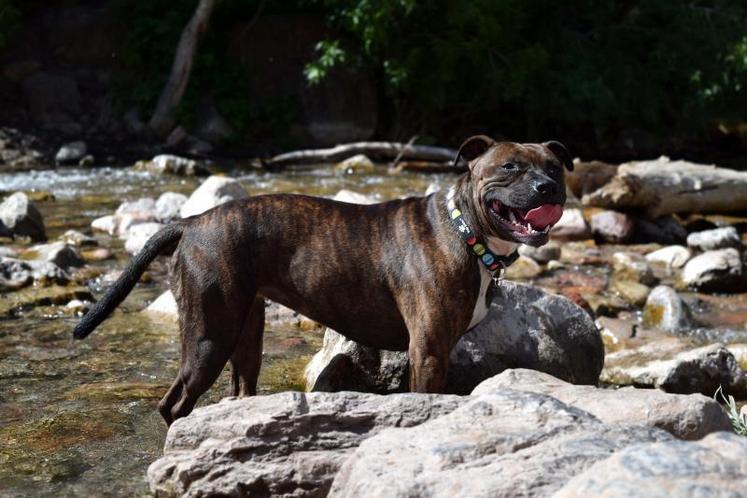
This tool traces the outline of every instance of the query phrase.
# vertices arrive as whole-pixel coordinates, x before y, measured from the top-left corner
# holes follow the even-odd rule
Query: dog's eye
[[[502,167],[503,170],[510,171],[515,171],[519,169],[519,167],[517,164],[508,162],[510,163],[505,163]]]

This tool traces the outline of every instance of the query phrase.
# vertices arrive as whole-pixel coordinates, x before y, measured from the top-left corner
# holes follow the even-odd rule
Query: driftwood
[[[698,164],[685,161],[672,161],[665,156],[656,160],[631,162],[620,165],[615,176],[607,183],[595,191],[583,196],[582,201],[584,205],[620,210],[639,210],[652,218],[676,213],[721,213],[747,211],[747,173],[709,165]]]
[[[390,161],[400,156],[401,160],[410,161],[446,162],[454,160],[457,150],[441,147],[406,144],[395,142],[356,142],[325,149],[302,150],[285,153],[272,158],[265,164],[270,168],[281,168],[286,166],[330,162],[338,162],[358,154],[363,154],[376,161]]]

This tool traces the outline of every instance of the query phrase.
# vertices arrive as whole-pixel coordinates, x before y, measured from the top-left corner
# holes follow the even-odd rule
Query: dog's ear
[[[572,158],[569,152],[565,146],[561,143],[557,141],[549,141],[541,144],[551,151],[560,161],[568,171],[573,171],[574,167]]]
[[[459,158],[463,158],[469,163],[484,153],[495,143],[493,139],[484,135],[477,135],[469,138],[464,142],[463,142],[458,151],[454,161],[455,167],[459,162]]]

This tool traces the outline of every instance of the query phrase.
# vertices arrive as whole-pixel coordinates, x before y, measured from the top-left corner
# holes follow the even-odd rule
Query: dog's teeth
[[[508,213],[509,217],[509,221],[513,222],[511,223],[517,224],[516,216],[515,215],[513,211],[514,210],[509,210]]]

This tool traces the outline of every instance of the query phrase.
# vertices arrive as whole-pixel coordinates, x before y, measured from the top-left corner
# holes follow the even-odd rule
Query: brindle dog
[[[447,210],[445,192],[370,205],[356,205],[300,195],[263,195],[226,203],[204,213],[170,224],[152,237],[111,288],[75,328],[74,337],[81,340],[93,331],[129,293],[156,255],[173,253],[172,288],[178,304],[182,343],[180,372],[158,407],[167,424],[190,413],[199,397],[213,384],[228,361],[232,367],[232,395],[254,395],[261,362],[265,298],[283,304],[361,344],[381,349],[409,351],[411,391],[443,392],[449,354],[461,336],[484,315],[488,273],[458,233]],[[556,141],[539,144],[498,143],[483,135],[468,139],[457,154],[469,162],[469,170],[456,180],[453,198],[465,220],[496,254],[508,254],[520,243],[538,246],[547,242],[549,230],[558,217],[566,198],[563,167],[572,170],[573,164],[566,148]],[[548,211],[539,227],[532,212]]]

